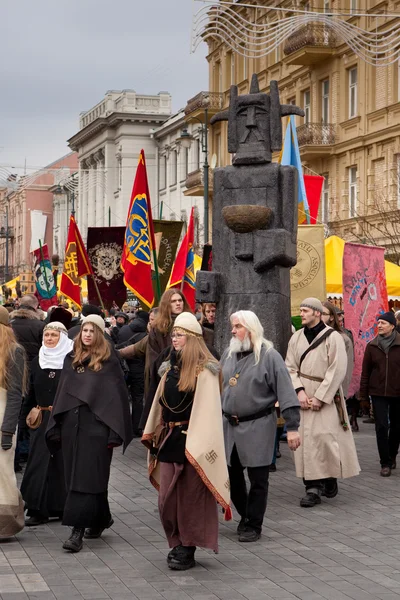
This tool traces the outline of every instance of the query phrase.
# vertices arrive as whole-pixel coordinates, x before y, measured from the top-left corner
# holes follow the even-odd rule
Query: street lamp
[[[205,118],[204,122],[200,119],[196,117],[191,117],[191,120],[196,120],[201,124],[200,133],[201,148],[204,155],[203,171],[204,185],[204,243],[208,243],[209,229],[209,174],[208,151],[208,109],[206,107],[204,111]],[[176,141],[184,148],[189,149],[194,138],[187,130],[185,127],[181,132],[181,136]]]

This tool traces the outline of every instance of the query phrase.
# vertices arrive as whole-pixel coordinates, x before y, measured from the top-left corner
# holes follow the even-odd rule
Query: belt
[[[275,407],[271,407],[262,410],[254,414],[248,415],[241,417],[235,415],[231,415],[223,411],[223,415],[233,427],[240,425],[238,423],[245,422],[259,419],[265,416],[267,416],[275,412]]]
[[[45,407],[37,406],[36,408],[40,409],[42,411],[50,411],[52,410],[52,406]]]
[[[321,378],[319,377],[316,377],[304,374],[300,372],[298,372],[298,376],[302,378],[304,378],[313,381],[317,382],[321,382],[325,381]]]
[[[168,426],[171,430],[172,429],[175,427],[189,424],[189,422],[188,420],[186,421],[172,422],[168,422]]]

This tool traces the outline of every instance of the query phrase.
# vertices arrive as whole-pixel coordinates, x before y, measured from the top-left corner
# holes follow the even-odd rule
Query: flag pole
[[[93,283],[95,287],[96,292],[101,306],[102,310],[105,311],[104,303],[103,302],[98,285],[95,278],[93,271],[90,274],[92,278]]]
[[[161,298],[161,289],[159,273],[158,266],[158,260],[156,248],[153,248],[153,258],[155,270],[156,292],[156,298],[157,304],[158,304]]]
[[[50,300],[50,292],[49,285],[47,277],[47,274],[45,266],[44,266],[43,272],[44,270],[44,277],[46,285],[46,287],[49,298]],[[45,260],[44,255],[41,240],[39,238],[39,243],[41,257],[42,263],[43,265]]]

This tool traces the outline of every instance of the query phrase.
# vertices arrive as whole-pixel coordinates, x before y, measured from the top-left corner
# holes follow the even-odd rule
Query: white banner
[[[31,210],[31,235],[30,252],[32,252],[36,249],[40,247],[39,239],[43,246],[44,244],[45,235],[47,220],[47,216],[38,210]]]

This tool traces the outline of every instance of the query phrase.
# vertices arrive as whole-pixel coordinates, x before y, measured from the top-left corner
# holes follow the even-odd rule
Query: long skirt
[[[64,413],[61,423],[61,443],[67,496],[63,516],[62,524],[79,528],[104,528],[109,525],[111,518],[108,500],[108,485],[112,455],[112,450],[107,448],[109,432],[109,428],[92,413],[86,404]]]
[[[45,439],[45,434],[50,414],[48,411],[42,411],[43,421],[37,430],[31,430],[29,456],[21,486],[21,490],[28,516],[41,515],[45,517],[62,517],[66,496],[62,452],[57,452],[52,456],[49,451]]]
[[[14,434],[12,448],[8,450],[3,450],[0,445],[0,539],[10,537],[21,531],[24,527],[24,509],[22,497],[20,491],[18,490],[16,478],[14,470],[14,462],[16,441],[16,437]],[[0,424],[2,424],[6,405],[6,393],[4,389],[0,388]]]
[[[161,520],[170,548],[180,545],[207,548],[218,553],[218,519],[217,504],[213,496],[189,462],[185,461],[184,464],[160,462],[160,469],[159,510]]]

